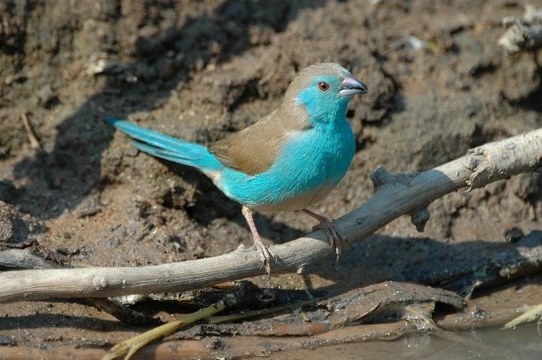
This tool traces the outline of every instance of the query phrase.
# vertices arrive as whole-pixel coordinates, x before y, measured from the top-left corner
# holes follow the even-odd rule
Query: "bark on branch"
[[[391,175],[381,167],[371,175],[376,188],[376,194],[360,207],[334,222],[339,232],[347,237],[350,243],[361,240],[402,214],[410,214],[417,227],[421,229],[428,218],[426,206],[437,198],[461,188],[473,189],[524,172],[536,171],[542,169],[542,128],[528,133],[475,148],[463,157],[428,171],[411,175]],[[168,292],[178,292],[202,287],[226,281],[264,274],[265,270],[261,268],[261,260],[257,251],[240,248],[234,252],[211,258],[144,267],[110,267],[30,270],[0,272],[0,302],[46,299],[52,297],[101,297]],[[273,273],[294,271],[303,266],[331,254],[326,235],[320,230],[306,236],[272,248],[278,260],[273,266]]]

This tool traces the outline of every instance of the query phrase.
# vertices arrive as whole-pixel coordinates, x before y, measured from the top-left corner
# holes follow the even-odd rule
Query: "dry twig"
[[[21,117],[30,142],[30,145],[32,149],[42,149],[41,145],[37,137],[29,120],[26,114],[23,112],[21,115]]]

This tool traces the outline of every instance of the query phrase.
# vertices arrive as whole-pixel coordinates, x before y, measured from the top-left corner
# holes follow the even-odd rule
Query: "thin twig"
[[[21,118],[23,122],[27,135],[29,139],[31,148],[33,149],[37,149],[42,150],[42,147],[38,139],[28,118],[25,112],[21,113]]]

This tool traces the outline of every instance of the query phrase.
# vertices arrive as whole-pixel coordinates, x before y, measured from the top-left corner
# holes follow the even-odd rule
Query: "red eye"
[[[326,91],[330,88],[330,85],[328,83],[324,82],[319,82],[318,85],[318,87],[320,90],[325,92]]]

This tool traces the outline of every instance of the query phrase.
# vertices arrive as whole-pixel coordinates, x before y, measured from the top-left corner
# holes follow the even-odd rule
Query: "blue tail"
[[[221,162],[205,147],[199,144],[191,143],[149,130],[124,120],[120,120],[110,117],[106,117],[108,122],[122,132],[134,139],[132,142],[133,146],[142,151],[157,157],[170,161],[181,164],[198,168],[205,173],[211,171],[216,171],[224,168]]]

